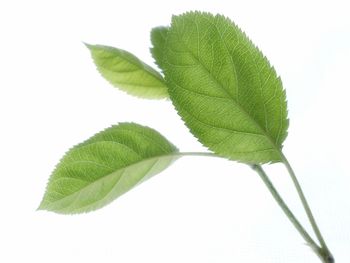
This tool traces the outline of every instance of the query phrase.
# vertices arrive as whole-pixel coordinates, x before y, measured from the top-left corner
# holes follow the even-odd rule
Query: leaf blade
[[[151,42],[153,46],[151,49],[151,53],[156,63],[159,67],[161,69],[163,68],[162,63],[164,47],[166,42],[166,37],[169,29],[168,27],[160,26],[161,27],[156,27],[151,30]]]
[[[163,55],[163,69],[171,100],[185,123],[201,143],[216,153],[231,159],[249,163],[264,163],[281,161],[280,151],[284,140],[287,135],[288,122],[285,92],[279,77],[264,56],[235,24],[223,16],[197,12],[190,12],[183,15],[173,17],[172,23],[168,32]]]
[[[132,54],[124,50],[108,46],[85,44],[90,51],[93,59],[98,71],[109,83],[133,96],[150,99],[158,99],[167,98],[168,96],[167,88],[161,75],[154,69],[140,60]]]
[[[38,209],[53,211],[57,213],[70,214],[86,212],[98,209],[108,204],[118,197],[166,168],[174,161],[180,157],[177,148],[156,131],[147,127],[131,123],[122,123],[105,130],[99,133],[68,151],[57,166],[50,179],[43,200]]]

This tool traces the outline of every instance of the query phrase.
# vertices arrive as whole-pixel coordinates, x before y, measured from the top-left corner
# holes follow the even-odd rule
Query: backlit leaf
[[[68,151],[57,166],[50,178],[45,195],[39,209],[53,211],[59,213],[77,213],[86,212],[100,208],[109,203],[124,193],[168,167],[172,162],[180,156],[176,147],[153,129],[132,123],[122,123],[118,125],[113,126],[99,133]]]
[[[183,15],[173,17],[171,26],[168,31],[162,61],[162,65],[171,99],[178,112],[192,132],[199,140],[203,144],[216,153],[225,157],[243,162],[256,164],[281,161],[281,152],[282,144],[287,135],[288,126],[286,96],[280,79],[265,57],[233,22],[221,15],[214,16],[207,13],[191,12]]]
[[[140,60],[135,56],[127,51],[107,46],[86,44],[90,51],[93,59],[98,70],[104,78],[110,82],[114,86],[134,96],[151,99],[159,99],[168,97],[167,87],[166,87],[162,76],[154,69]]]
[[[155,60],[157,65],[161,68],[162,68],[162,65],[163,53],[166,40],[166,36],[169,29],[168,27],[155,27],[157,28],[153,28],[151,32],[151,40],[153,47],[151,48],[151,52],[153,57]]]

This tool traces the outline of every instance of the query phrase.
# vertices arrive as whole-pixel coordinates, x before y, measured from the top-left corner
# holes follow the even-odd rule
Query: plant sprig
[[[286,94],[280,78],[265,56],[231,20],[221,15],[198,12],[190,12],[177,16],[173,16],[170,27],[156,27],[151,32],[152,47],[151,52],[161,72],[156,70],[125,50],[106,46],[86,44],[101,75],[113,85],[134,96],[151,99],[169,98],[190,131],[210,152],[181,152],[163,136],[153,129],[133,123],[122,123],[111,127],[99,133],[68,151],[57,166],[50,178],[40,209],[69,214],[86,212],[101,208],[139,184],[165,169],[174,161],[181,157],[196,155],[221,157],[247,164],[257,172],[283,211],[304,239],[323,262],[332,263],[334,259],[325,242],[315,220],[301,187],[293,170],[282,150],[288,127]],[[317,239],[318,244],[304,228],[284,201],[263,169],[262,164],[271,164],[279,162],[284,164],[293,182]]]

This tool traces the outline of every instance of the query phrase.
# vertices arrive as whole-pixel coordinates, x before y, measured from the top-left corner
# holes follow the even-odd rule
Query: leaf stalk
[[[291,222],[295,227],[306,242],[310,245],[313,250],[318,251],[319,247],[316,243],[301,224],[289,208],[278,192],[269,178],[263,169],[260,165],[251,165],[251,168],[256,171],[278,204]]]
[[[282,154],[282,162],[285,166],[290,176],[295,187],[302,204],[306,213],[313,230],[321,246],[318,253],[322,255],[322,257],[326,263],[333,263],[334,259],[326,244],[318,226],[306,198],[304,193],[298,180],[295,173],[286,157],[285,157],[283,153]]]
[[[299,182],[291,166],[285,156],[282,153],[282,162],[286,167],[296,189],[305,211],[314,231],[321,246],[319,246],[309,234],[293,213],[283,199],[276,189],[261,165],[248,165],[255,171],[256,171],[282,210],[306,242],[321,260],[324,263],[335,263],[334,258],[328,248],[324,240],[315,220]],[[177,154],[180,156],[194,156],[217,157],[221,157],[213,153],[203,152],[181,152]]]

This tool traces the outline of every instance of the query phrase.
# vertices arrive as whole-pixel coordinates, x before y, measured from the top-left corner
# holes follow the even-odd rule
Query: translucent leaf
[[[161,68],[162,68],[162,63],[164,46],[166,41],[166,36],[169,29],[168,27],[155,27],[157,28],[153,28],[151,32],[151,40],[153,47],[151,48],[151,52],[153,57],[155,60],[157,65]]]
[[[134,96],[151,99],[159,99],[168,97],[167,87],[166,87],[162,76],[154,69],[140,60],[135,56],[127,51],[111,47],[99,45],[92,45],[86,44],[90,51],[93,59],[98,70],[104,78],[110,82],[114,86]]]
[[[168,141],[161,135],[153,129],[132,123],[124,123],[111,127],[99,133],[68,151],[57,166],[50,178],[45,195],[39,209],[48,210],[60,213],[77,213],[86,212],[100,208],[109,203],[124,193],[168,167],[175,159],[179,157],[177,148]]]
[[[168,31],[162,61],[162,65],[170,97],[178,112],[192,132],[197,137],[201,143],[217,154],[243,162],[256,164],[281,161],[281,152],[282,144],[287,135],[288,126],[286,96],[280,79],[265,57],[233,22],[220,15],[213,16],[207,13],[192,12],[173,17],[171,26]]]

